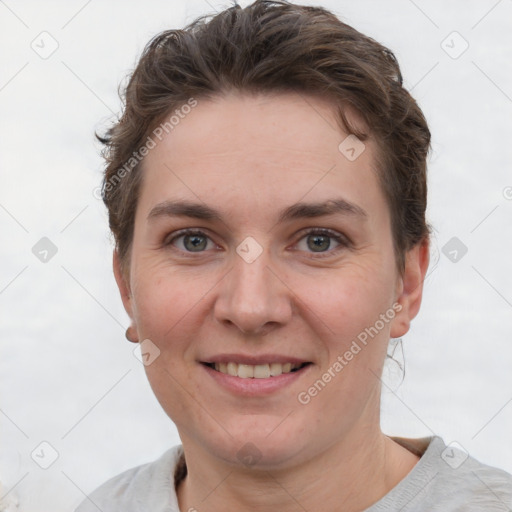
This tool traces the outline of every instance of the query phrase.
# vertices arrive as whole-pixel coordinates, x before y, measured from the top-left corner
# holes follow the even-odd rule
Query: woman
[[[431,136],[422,112],[403,86],[399,67],[391,51],[346,25],[325,9],[261,0],[244,9],[234,6],[209,19],[199,19],[182,31],[166,31],[150,41],[126,89],[126,105],[122,118],[104,138],[107,162],[103,190],[115,241],[114,270],[124,306],[132,321],[126,338],[140,343],[149,382],[162,407],[176,425],[182,442],[156,461],[128,471],[108,481],[85,500],[77,511],[223,511],[227,510],[388,511],[506,510],[512,506],[512,477],[501,470],[484,465],[435,436],[422,439],[390,438],[380,431],[380,378],[390,338],[403,337],[420,308],[423,282],[429,263],[429,228],[426,222],[426,162]]]

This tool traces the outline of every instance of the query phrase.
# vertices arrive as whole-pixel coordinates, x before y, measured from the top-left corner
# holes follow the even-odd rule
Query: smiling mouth
[[[205,363],[203,364],[221,373],[235,377],[244,378],[263,379],[272,377],[276,377],[283,374],[296,372],[312,363],[308,362],[295,364],[296,363],[276,363],[252,365],[244,364],[239,364],[234,362],[222,363]]]

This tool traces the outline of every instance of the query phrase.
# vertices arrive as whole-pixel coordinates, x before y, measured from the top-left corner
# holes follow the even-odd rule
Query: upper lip
[[[258,355],[236,354],[219,354],[201,360],[202,363],[225,363],[234,362],[240,364],[255,365],[276,363],[283,364],[287,363],[298,364],[306,363],[310,361],[291,356],[279,354],[262,354]]]

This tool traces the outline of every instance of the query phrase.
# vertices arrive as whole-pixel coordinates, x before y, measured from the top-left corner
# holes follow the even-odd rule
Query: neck
[[[335,511],[356,512],[367,508],[383,497],[407,475],[419,459],[379,431],[360,430],[318,454],[313,458],[292,467],[263,470],[238,468],[221,461],[200,449],[187,445],[185,437],[182,442],[187,458],[188,474],[178,487],[177,492],[180,510],[208,512],[218,512],[227,510],[248,511],[279,510],[283,512],[302,510],[328,512]]]

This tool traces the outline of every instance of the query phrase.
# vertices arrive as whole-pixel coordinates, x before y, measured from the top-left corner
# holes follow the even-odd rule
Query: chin
[[[288,466],[299,462],[298,459],[304,457],[306,447],[312,444],[298,431],[290,430],[290,427],[294,428],[299,424],[289,425],[287,429],[275,417],[267,418],[265,422],[261,419],[239,422],[236,429],[227,429],[231,436],[224,436],[212,445],[212,438],[207,439],[203,446],[209,446],[212,454],[237,467],[244,466],[248,468],[271,470],[284,469]]]

